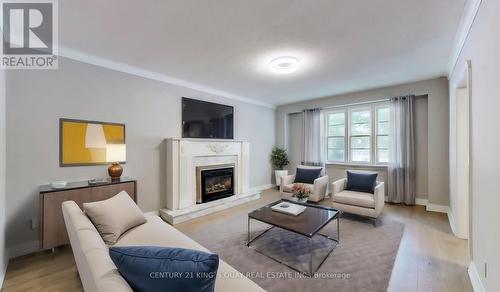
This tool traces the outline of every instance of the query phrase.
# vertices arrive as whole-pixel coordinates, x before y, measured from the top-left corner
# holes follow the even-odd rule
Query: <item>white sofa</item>
[[[321,176],[315,180],[313,184],[303,184],[310,188],[312,193],[309,197],[308,201],[318,202],[324,199],[327,193],[328,183],[329,183],[329,179],[328,175],[324,175],[324,168],[315,166],[310,166],[298,165],[297,168],[316,169],[321,168],[322,172]],[[292,196],[292,190],[294,183],[295,175],[289,175],[281,178],[281,184],[280,189],[281,197],[289,200]]]
[[[131,286],[121,276],[109,255],[108,247],[104,242],[96,229],[90,220],[74,201],[67,201],[62,204],[64,219],[81,281],[86,292],[116,292],[127,291],[132,292]],[[147,222],[128,231],[119,238],[115,246],[138,246],[142,245],[186,248],[208,252],[205,248],[162,220],[159,216],[151,215],[146,215]],[[242,292],[265,291],[252,281],[244,276],[222,260],[220,260],[216,282],[215,291]]]
[[[385,197],[384,182],[377,182],[375,189],[373,194],[369,193],[345,190],[347,183],[347,179],[343,178],[332,183],[332,194],[331,196],[333,208],[349,213],[367,217],[373,219],[377,219],[381,213],[384,207]]]

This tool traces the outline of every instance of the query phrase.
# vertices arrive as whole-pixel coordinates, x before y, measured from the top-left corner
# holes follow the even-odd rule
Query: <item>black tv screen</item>
[[[182,114],[183,138],[202,138],[225,139],[233,139],[233,121],[234,107],[220,104],[182,97]]]

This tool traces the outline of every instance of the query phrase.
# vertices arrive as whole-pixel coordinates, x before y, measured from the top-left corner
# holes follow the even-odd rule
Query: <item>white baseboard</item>
[[[416,198],[416,205],[418,205],[427,206],[428,202],[428,200],[426,199]]]
[[[476,266],[474,262],[471,262],[468,269],[468,273],[474,292],[484,292],[486,291],[482,283]]]
[[[29,254],[40,250],[39,241],[37,240],[36,240],[24,243],[9,247],[7,251],[7,254],[10,259]]]
[[[426,206],[426,210],[429,211],[436,212],[447,213],[449,212],[449,208],[448,206],[440,205],[429,203],[427,199],[416,198],[415,203],[417,205],[419,205]],[[386,195],[385,199],[386,203],[388,201],[388,197]]]
[[[154,216],[158,216],[160,215],[159,210],[154,211],[144,212],[145,217],[146,216],[150,216],[152,215]]]
[[[255,186],[257,187],[252,187],[251,189],[255,191],[262,191],[275,187],[275,184],[264,184],[266,185]]]
[[[9,260],[8,255],[9,254],[5,254],[5,263],[4,267],[1,267],[2,270],[0,272],[0,291],[3,286],[3,283],[5,278],[6,272],[8,265]]]
[[[426,210],[428,211],[444,213],[448,213],[450,208],[449,207],[449,206],[440,205],[436,204],[428,203],[426,206]]]
[[[450,226],[453,233],[457,238],[457,235],[455,227],[455,222],[453,214],[453,212],[451,212],[451,208],[447,213],[449,221]]]

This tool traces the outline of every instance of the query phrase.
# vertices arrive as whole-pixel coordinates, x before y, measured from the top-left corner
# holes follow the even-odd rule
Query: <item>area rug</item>
[[[313,277],[308,277],[284,265],[277,262],[245,245],[247,238],[247,217],[239,215],[229,219],[217,221],[208,228],[188,235],[195,240],[213,252],[218,254],[221,258],[267,291],[386,291],[388,286],[392,270],[404,229],[404,223],[383,218],[376,228],[370,221],[353,216],[344,215],[341,220],[340,231],[340,242],[320,267]],[[267,229],[268,225],[252,220],[251,234],[255,235]],[[336,237],[336,222],[334,220],[320,232],[331,237]],[[293,253],[307,252],[298,241],[295,245],[291,242],[280,248],[289,248]],[[279,229],[275,236],[279,236]]]

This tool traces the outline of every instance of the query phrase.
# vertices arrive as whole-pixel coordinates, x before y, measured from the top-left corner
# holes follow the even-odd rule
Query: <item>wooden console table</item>
[[[119,180],[107,180],[106,182],[93,185],[88,184],[88,181],[76,182],[68,183],[65,189],[54,189],[49,185],[44,185],[40,187],[39,202],[40,209],[39,220],[39,233],[40,247],[43,249],[49,249],[70,243],[68,237],[63,217],[61,204],[65,201],[72,200],[76,202],[79,207],[83,209],[83,203],[104,200],[109,198],[117,194],[121,191],[126,191],[136,203],[137,199],[137,180],[130,178],[122,178]]]

